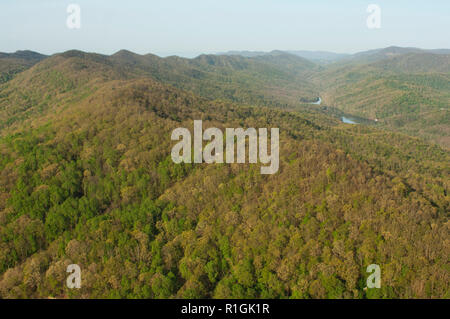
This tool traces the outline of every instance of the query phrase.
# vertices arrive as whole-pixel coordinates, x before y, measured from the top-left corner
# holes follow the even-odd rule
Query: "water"
[[[358,124],[358,123],[351,119],[343,116],[342,119],[341,117],[343,123],[350,124]]]
[[[322,100],[321,99],[319,96],[318,101],[310,103],[311,104],[316,105],[320,105]]]
[[[343,123],[350,124],[358,124],[354,119],[348,118],[343,116],[341,119]],[[320,105],[322,101],[320,97],[318,97],[318,101],[314,102],[309,103],[315,105]]]

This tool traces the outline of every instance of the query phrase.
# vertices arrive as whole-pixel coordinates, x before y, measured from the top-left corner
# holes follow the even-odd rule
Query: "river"
[[[358,124],[358,123],[351,119],[343,116],[341,119],[343,123],[350,124]]]
[[[318,97],[318,101],[314,102],[309,103],[315,105],[320,105],[322,101],[320,97]]]
[[[342,116],[341,119],[342,122],[348,124],[358,124],[354,119],[348,118],[344,116]],[[320,96],[319,98],[318,96],[318,100],[315,102],[311,102],[310,104],[316,105],[320,105],[322,101]]]

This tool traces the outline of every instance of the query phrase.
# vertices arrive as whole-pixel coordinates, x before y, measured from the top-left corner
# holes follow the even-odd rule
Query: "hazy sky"
[[[450,0],[314,0],[309,1],[293,0],[142,0],[0,0],[0,51],[5,52],[28,49],[48,54],[74,49],[110,54],[124,48],[139,53],[154,53],[160,55],[174,54],[191,56],[201,53],[212,53],[233,50],[324,50],[349,53],[393,45],[427,48],[450,48]],[[65,11],[70,3],[78,4],[81,9],[81,29],[69,29],[65,23],[69,14]],[[369,29],[366,24],[368,5],[374,3],[381,7],[381,29]]]

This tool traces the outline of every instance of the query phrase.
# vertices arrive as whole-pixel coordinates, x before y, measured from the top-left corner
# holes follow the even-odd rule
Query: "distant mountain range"
[[[237,55],[245,57],[254,57],[272,55],[278,52],[283,52],[298,56],[309,60],[315,63],[324,64],[330,63],[341,59],[350,56],[350,54],[343,54],[331,52],[323,51],[307,51],[303,50],[297,51],[284,51],[276,50],[271,52],[257,51],[230,51],[222,53],[219,53],[219,55]]]
[[[338,53],[326,51],[288,50],[284,52],[302,57],[318,64],[327,64],[339,61],[362,61],[366,62],[373,61],[404,54],[411,53],[423,53],[446,54],[450,54],[450,49],[433,49],[429,50],[411,47],[400,47],[392,46],[390,47],[377,49],[359,52],[354,54]],[[238,55],[246,57],[252,57],[270,55],[277,51],[266,52],[260,51],[230,51],[218,54],[227,55]]]
[[[424,49],[412,47],[405,47],[392,46],[388,47],[358,52],[353,54],[343,53],[338,53],[327,51],[290,50],[274,50],[269,52],[265,51],[236,51],[219,52],[216,55],[222,56],[240,56],[250,58],[265,56],[279,56],[282,54],[290,54],[304,58],[318,64],[326,64],[338,61],[360,61],[369,62],[410,53],[450,54],[450,49]],[[12,59],[33,62],[37,62],[49,56],[42,54],[33,51],[26,50],[22,51],[17,51],[13,53],[4,53],[0,52],[0,61],[4,59]],[[138,56],[140,55],[125,50],[121,50],[114,55],[128,52]],[[145,56],[157,56],[152,54],[144,55]],[[215,54],[205,54],[203,55],[211,56]],[[168,58],[176,57],[175,55]]]

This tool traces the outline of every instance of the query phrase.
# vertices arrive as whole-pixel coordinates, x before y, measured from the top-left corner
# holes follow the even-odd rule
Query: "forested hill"
[[[448,297],[448,232],[450,151],[420,139],[370,126],[340,124],[337,120],[299,105],[292,110],[291,90],[300,87],[302,92],[314,92],[309,72],[323,72],[300,58],[282,57],[299,66],[280,67],[271,61],[245,58],[204,56],[191,60],[174,57],[164,59],[122,52],[108,56],[71,51],[44,59],[0,86],[0,297],[183,298],[313,298]],[[202,119],[204,127],[280,127],[280,169],[275,175],[260,175],[260,164],[174,164],[170,158],[172,129],[179,127],[191,128],[195,119]],[[81,290],[69,290],[65,285],[67,264],[81,265],[83,282]],[[366,289],[366,267],[378,263],[382,270],[382,289]],[[300,81],[284,87],[292,79]],[[284,99],[289,108],[282,109]]]
[[[47,57],[46,56],[32,51],[18,51],[14,53],[0,53],[0,84],[8,81],[11,79],[18,73],[25,70],[40,61]]]
[[[337,108],[351,114],[375,121],[377,125],[385,129],[423,138],[431,142],[437,143],[450,149],[450,54],[416,53],[396,54],[388,58],[364,64],[358,62],[350,63],[337,63],[329,66],[321,72],[315,73],[313,82],[320,88],[323,103]]]

